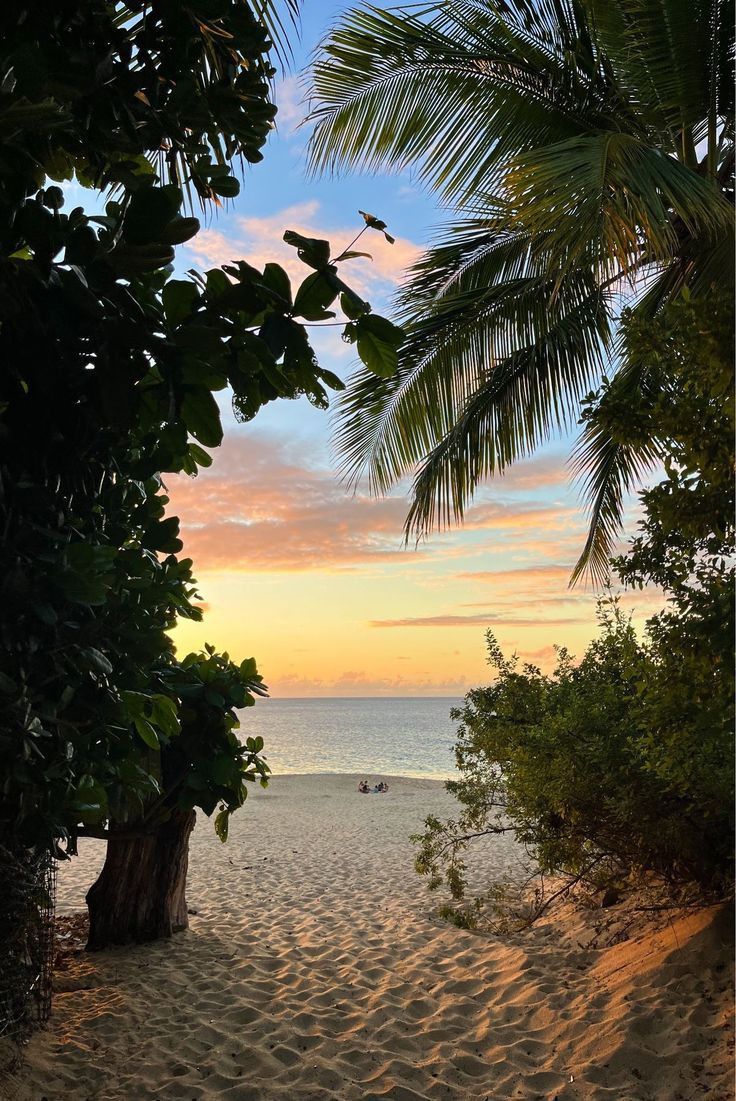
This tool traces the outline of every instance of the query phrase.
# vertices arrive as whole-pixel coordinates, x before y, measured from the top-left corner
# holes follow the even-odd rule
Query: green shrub
[[[733,884],[734,777],[733,638],[733,330],[731,305],[718,300],[696,306],[685,298],[646,325],[624,319],[625,336],[641,367],[641,385],[620,395],[611,384],[590,398],[588,416],[607,419],[622,437],[641,430],[659,435],[668,452],[664,480],[642,494],[644,518],[627,554],[611,563],[626,586],[659,585],[667,595],[667,609],[648,621],[645,637],[640,639],[612,597],[599,602],[600,632],[577,664],[563,647],[551,676],[503,655],[492,632],[488,633],[489,661],[497,677],[489,687],[472,690],[452,716],[460,722],[455,750],[461,780],[447,783],[462,807],[457,821],[427,820],[416,865],[435,888],[445,879],[454,898],[462,898],[466,884],[463,852],[473,839],[512,830],[542,872],[601,883],[652,877],[673,886],[688,884],[711,896],[729,894]]]

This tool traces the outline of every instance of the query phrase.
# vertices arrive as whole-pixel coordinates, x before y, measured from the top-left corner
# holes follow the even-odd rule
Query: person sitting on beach
[[[373,789],[374,793],[383,793],[388,791],[388,785],[383,782],[379,782]]]
[[[358,791],[361,793],[370,793],[371,790],[366,780],[361,780],[358,786]]]

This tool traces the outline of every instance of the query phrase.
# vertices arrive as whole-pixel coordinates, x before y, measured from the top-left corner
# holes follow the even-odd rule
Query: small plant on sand
[[[469,931],[477,930],[479,917],[483,905],[477,898],[467,905],[457,906],[450,904],[443,904],[438,907],[437,914],[442,920],[454,925],[459,928]]]

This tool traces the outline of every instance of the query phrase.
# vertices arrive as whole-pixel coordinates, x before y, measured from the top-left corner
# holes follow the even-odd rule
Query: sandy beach
[[[531,930],[502,937],[459,930],[434,915],[439,900],[413,872],[409,834],[419,829],[426,813],[451,814],[454,802],[436,781],[393,778],[387,795],[360,796],[355,776],[278,777],[266,793],[258,790],[233,820],[229,844],[222,845],[201,814],[192,840],[188,897],[192,927],[171,941],[95,954],[77,953],[58,978],[53,1017],[26,1049],[27,1067],[0,1091],[12,1101],[139,1101],[150,1098],[278,1101],[470,1101],[518,1099],[585,1101],[729,1101],[732,1097],[732,982],[729,914],[719,908],[659,921],[611,948],[589,948],[595,913],[558,915]],[[67,915],[84,909],[84,896],[104,855],[101,842],[88,842],[59,878],[58,912]],[[500,875],[518,862],[513,842],[493,840],[482,857],[483,875]]]

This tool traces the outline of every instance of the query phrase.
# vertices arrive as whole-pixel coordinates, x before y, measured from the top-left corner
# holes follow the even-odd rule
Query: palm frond
[[[399,370],[393,378],[381,381],[365,370],[358,373],[338,401],[333,444],[346,479],[355,484],[366,471],[373,491],[383,492],[413,469],[450,430],[471,396],[487,383],[499,364],[549,341],[552,331],[571,339],[573,321],[579,325],[577,333],[581,376],[586,376],[607,336],[609,321],[605,298],[598,294],[590,277],[580,274],[567,280],[562,289],[533,257],[528,238],[505,229],[502,218],[454,224],[441,242],[415,265],[399,298],[400,319],[409,334],[401,351]],[[577,388],[568,344],[560,347],[557,424],[570,414],[571,406],[566,387]]]
[[[589,0],[597,35],[616,70],[617,82],[654,122],[659,119],[658,126],[650,135],[653,143],[665,147],[694,168],[696,145],[707,136],[707,120],[712,110],[723,121],[732,116],[733,94],[733,56],[728,56],[733,42],[734,8],[731,0]]]
[[[575,303],[566,303],[544,334],[495,365],[482,383],[457,412],[450,428],[425,458],[416,475],[412,492],[413,501],[406,523],[407,538],[424,536],[433,527],[442,528],[461,521],[479,483],[533,452],[553,431],[569,429],[582,397],[600,371],[602,346],[608,319],[604,301],[597,289]]]
[[[350,481],[367,471],[373,491],[383,492],[418,466],[407,535],[459,520],[481,479],[494,474],[572,420],[579,400],[613,347],[612,306],[624,289],[642,315],[653,317],[684,288],[705,295],[716,282],[733,279],[733,25],[730,0],[446,0],[422,9],[363,9],[347,13],[318,52],[315,68],[311,170],[414,168],[420,180],[450,201],[459,219],[413,268],[398,298],[399,319],[408,333],[396,378],[382,381],[360,371],[340,400],[334,441]],[[575,574],[601,577],[620,524],[624,498],[660,452],[652,432],[634,444],[617,438],[602,419],[590,421],[575,454],[576,470],[592,512],[589,538]],[[623,360],[618,388],[636,384],[636,365]]]
[[[292,36],[299,33],[300,25],[300,7],[299,0],[248,0],[248,5],[255,17],[266,29],[273,44],[274,52],[281,63],[288,66],[293,58]]]
[[[504,179],[512,221],[542,243],[556,271],[587,266],[602,280],[636,269],[643,254],[651,264],[666,261],[676,255],[684,235],[703,243],[731,235],[734,209],[709,179],[630,135],[606,132],[579,136],[514,159]]]
[[[571,587],[587,574],[596,585],[604,584],[608,578],[610,557],[622,528],[625,496],[641,484],[647,472],[654,467],[661,454],[654,441],[641,441],[638,445],[618,440],[611,435],[603,424],[593,421],[587,425],[574,453],[573,464],[590,519],[587,538],[570,580]]]
[[[468,201],[479,188],[491,191],[508,158],[535,146],[569,138],[583,130],[605,127],[608,118],[636,120],[594,63],[582,69],[567,42],[577,31],[552,36],[552,8],[573,12],[573,5],[542,4],[549,17],[547,24],[530,17],[529,5],[518,1],[502,5],[455,2],[415,15],[397,9],[385,11],[370,7],[349,12],[320,49],[313,69],[314,128],[308,158],[312,171],[337,171],[348,168],[397,170],[410,163],[417,166],[419,178],[454,200]]]

